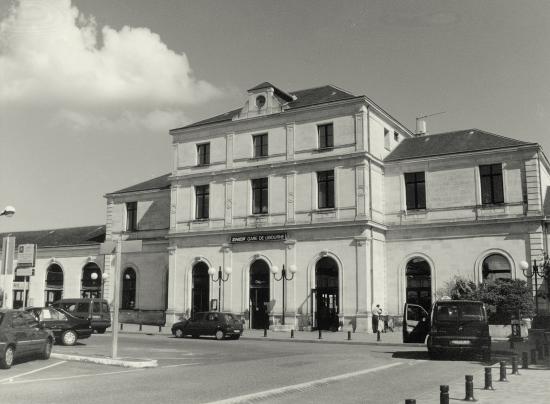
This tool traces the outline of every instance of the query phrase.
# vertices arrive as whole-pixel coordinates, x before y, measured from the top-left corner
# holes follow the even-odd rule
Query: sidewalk
[[[402,345],[402,335],[400,331],[380,333],[380,341],[377,341],[377,334],[360,332],[355,333],[351,331],[351,340],[348,340],[348,331],[333,332],[329,331],[323,331],[320,340],[318,331],[295,331],[293,339],[290,332],[267,330],[267,337],[264,337],[264,330],[245,329],[241,337],[242,339],[251,340],[266,341],[322,343],[333,344],[366,345]],[[171,335],[171,331],[169,327],[162,327],[159,333],[159,326],[149,326],[143,325],[140,332],[140,325],[130,324],[124,324],[122,329],[118,333],[125,334],[164,335]],[[406,344],[412,346],[422,346],[425,344]]]

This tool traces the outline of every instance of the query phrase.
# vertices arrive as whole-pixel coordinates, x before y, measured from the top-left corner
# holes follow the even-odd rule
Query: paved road
[[[142,402],[171,403],[206,403],[244,396],[249,402],[308,403],[330,402],[349,403],[403,403],[405,398],[413,398],[430,390],[438,390],[439,384],[447,384],[479,369],[480,363],[472,360],[452,361],[429,361],[424,348],[377,346],[356,346],[276,342],[272,341],[216,341],[212,339],[177,339],[165,336],[120,335],[119,356],[158,359],[159,368],[136,370],[78,362],[68,362],[52,359],[45,361],[36,360],[19,362],[12,369],[0,372],[0,403],[57,403],[61,401],[85,403],[129,403]],[[107,354],[110,348],[110,335],[95,335],[81,345],[73,347],[56,346],[54,351],[62,353]]]

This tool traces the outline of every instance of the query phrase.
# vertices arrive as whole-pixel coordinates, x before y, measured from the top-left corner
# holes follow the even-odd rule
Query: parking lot
[[[158,367],[149,369],[135,369],[55,359],[46,360],[27,360],[16,363],[11,369],[0,372],[0,401],[11,403],[56,403],[61,398],[68,400],[77,399],[81,403],[141,402],[151,400],[164,403],[189,402],[203,403],[250,395],[256,400],[264,402],[330,402],[353,403],[366,402],[389,403],[402,402],[404,398],[417,396],[431,390],[438,390],[438,385],[462,378],[466,374],[482,369],[479,362],[472,360],[450,361],[429,361],[424,348],[416,347],[380,345],[355,345],[312,343],[291,343],[274,341],[238,340],[217,341],[211,338],[191,339],[178,339],[165,335],[135,335],[121,334],[119,344],[119,356],[127,358],[158,360]],[[89,356],[109,355],[111,345],[110,334],[96,335],[72,347],[55,345],[53,353],[76,353]],[[399,385],[390,381],[399,380]]]

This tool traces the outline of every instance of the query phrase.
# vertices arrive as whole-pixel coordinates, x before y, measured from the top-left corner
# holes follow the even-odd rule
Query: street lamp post
[[[538,279],[549,281],[548,280],[550,277],[550,259],[548,254],[544,253],[542,263],[537,264],[536,260],[533,261],[532,270],[529,269],[529,264],[525,261],[520,261],[520,266],[525,277],[534,279],[535,289],[535,308],[537,315],[539,311],[538,302]],[[548,283],[547,288],[548,290]]]
[[[225,267],[223,271],[223,273],[220,265],[218,271],[218,272],[218,276],[219,277],[215,278],[214,277],[216,270],[212,267],[208,269],[208,273],[210,276],[213,282],[218,282],[219,289],[218,308],[219,313],[221,310],[221,301],[222,281],[223,283],[229,280],[229,277],[232,271],[232,267]],[[224,278],[224,272],[226,276]]]
[[[101,289],[100,298],[103,299],[104,297],[104,281],[107,280],[108,276],[108,274],[104,272],[103,272],[101,276],[102,280],[101,281]],[[98,273],[96,272],[92,272],[90,276],[92,280],[97,280],[98,278]]]
[[[294,274],[297,272],[297,268],[294,264],[289,266],[290,277],[287,277],[287,272],[283,264],[281,271],[278,266],[273,266],[271,270],[273,274],[275,281],[282,281],[282,325],[285,325],[286,300],[286,282],[291,280],[294,278]],[[277,274],[281,273],[278,279]]]

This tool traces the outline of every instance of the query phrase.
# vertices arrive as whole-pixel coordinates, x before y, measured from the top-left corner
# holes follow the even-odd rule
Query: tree
[[[447,282],[445,287],[441,291],[446,290],[448,296],[455,300],[476,300],[484,302],[487,308],[490,323],[495,324],[509,324],[512,318],[519,310],[521,318],[530,318],[535,315],[534,302],[531,294],[531,290],[524,280],[499,279],[493,280],[486,280],[482,283],[477,285],[471,280],[456,275],[451,281]]]
[[[512,317],[519,313],[522,318],[532,318],[535,314],[535,309],[531,289],[524,280],[498,279],[494,280],[488,280],[481,284],[471,296],[473,299],[483,301],[488,306],[489,321],[494,324],[509,324]]]

